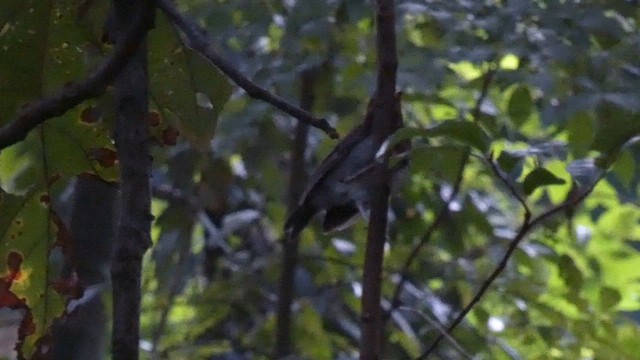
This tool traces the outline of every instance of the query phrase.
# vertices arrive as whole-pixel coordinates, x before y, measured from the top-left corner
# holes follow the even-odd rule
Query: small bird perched
[[[285,224],[284,230],[291,237],[297,236],[308,224],[316,214],[325,211],[323,223],[323,231],[328,232],[342,230],[352,225],[359,215],[368,216],[370,194],[372,189],[372,181],[367,181],[367,177],[376,175],[367,173],[367,169],[375,160],[376,153],[387,138],[376,136],[372,132],[374,113],[375,96],[370,100],[364,121],[350,132],[345,138],[341,140],[310,177],[308,187],[302,196],[298,206],[290,215]],[[403,126],[400,104],[400,92],[396,97],[397,107],[396,116],[392,128],[392,133]],[[402,160],[392,168],[392,182],[407,164],[409,160]],[[405,142],[396,146],[395,151],[408,151],[409,142]]]

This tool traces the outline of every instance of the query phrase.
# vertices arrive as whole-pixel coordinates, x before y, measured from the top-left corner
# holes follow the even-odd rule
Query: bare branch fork
[[[490,275],[484,282],[471,301],[454,320],[446,330],[446,332],[439,335],[425,352],[416,359],[426,359],[429,355],[433,353],[440,342],[444,337],[452,332],[461,322],[471,310],[480,300],[494,281],[502,272],[506,267],[507,263],[518,246],[525,238],[531,230],[540,225],[549,218],[568,209],[575,207],[583,201],[590,194],[601,179],[602,179],[606,171],[601,171],[600,175],[589,185],[584,187],[582,191],[579,191],[569,197],[566,201],[559,205],[549,209],[532,219],[525,214],[525,218],[516,235],[511,241],[509,246],[500,261],[498,265]]]
[[[243,74],[228,61],[215,51],[213,46],[205,34],[204,30],[194,22],[181,14],[171,0],[159,0],[159,7],[184,34],[186,45],[200,54],[231,79],[240,87],[246,91],[248,95],[256,99],[264,101],[272,105],[295,118],[321,130],[328,134],[332,139],[337,139],[339,136],[336,130],[330,125],[326,119],[315,117],[307,111],[290,103],[257,84]]]
[[[62,115],[82,102],[86,100],[97,96],[104,92],[107,86],[119,75],[139,46],[147,31],[152,25],[155,1],[151,0],[144,0],[144,7],[130,27],[122,42],[116,45],[113,55],[94,73],[84,80],[77,82],[71,82],[67,84],[55,94],[25,105],[17,113],[15,119],[0,129],[0,150],[24,140],[30,131],[48,119]]]

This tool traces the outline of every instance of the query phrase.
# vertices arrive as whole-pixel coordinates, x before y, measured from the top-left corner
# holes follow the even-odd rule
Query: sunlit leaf
[[[592,117],[587,113],[583,112],[579,112],[570,119],[567,128],[569,144],[570,149],[575,158],[580,158],[585,156],[593,142],[595,130],[595,123]]]
[[[531,93],[528,87],[524,86],[518,86],[512,93],[508,103],[508,107],[507,111],[512,121],[516,127],[522,126],[530,116],[533,110],[533,101]]]
[[[488,150],[490,143],[490,138],[478,125],[472,122],[462,121],[446,121],[427,129],[423,129],[406,127],[396,131],[390,140],[390,147],[395,145],[404,140],[414,138],[447,137],[460,141],[483,152]]]
[[[523,182],[523,189],[526,195],[530,195],[535,190],[540,187],[551,185],[560,185],[565,183],[564,180],[556,176],[548,170],[544,168],[536,168],[528,174],[525,178]]]
[[[18,197],[0,191],[0,259],[0,274],[5,274],[0,283],[0,306],[16,306],[16,300],[23,305],[29,317],[29,321],[23,322],[21,334],[23,342],[19,352],[29,359],[37,348],[38,342],[48,331],[54,320],[64,314],[66,301],[72,297],[81,296],[77,284],[61,278],[61,266],[56,264],[54,253],[70,254],[70,238],[67,230],[62,222],[51,208],[51,199],[45,189],[39,190],[34,189],[24,197]]]

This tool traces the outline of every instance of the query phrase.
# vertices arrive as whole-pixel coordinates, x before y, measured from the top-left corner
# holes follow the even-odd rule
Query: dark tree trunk
[[[111,272],[113,291],[113,321],[112,344],[113,360],[134,360],[139,358],[139,339],[141,288],[141,276],[143,255],[150,246],[150,228],[152,217],[150,210],[151,197],[150,182],[152,159],[150,153],[149,129],[144,119],[148,112],[148,78],[146,42],[143,42],[115,82],[114,92],[116,104],[117,117],[115,137],[121,173],[120,187],[121,193],[121,213],[115,239]],[[113,5],[109,37],[117,43],[124,40],[123,35],[140,16],[149,15],[142,12],[149,11],[149,4],[152,0],[140,1],[114,0]]]
[[[76,182],[70,224],[70,229],[73,241],[73,255],[66,267],[68,272],[75,271],[85,290],[85,301],[65,319],[54,327],[53,336],[53,358],[59,360],[83,360],[92,358],[101,359],[105,354],[105,339],[107,319],[102,295],[106,286],[105,269],[110,258],[115,225],[117,189],[100,180],[87,176],[80,176]]]
[[[298,257],[298,236],[292,236],[284,239],[281,276],[280,281],[277,314],[276,343],[275,358],[284,358],[291,353],[291,306],[295,296],[294,283]],[[305,154],[307,145],[308,125],[299,121],[296,125],[294,141],[291,152],[291,158],[288,203],[289,214],[295,208],[305,188],[306,180]],[[301,78],[301,91],[300,104],[301,108],[310,112],[315,99],[314,89],[315,85],[315,70],[309,70],[302,73]]]
[[[386,160],[384,164],[378,164],[373,176],[379,181],[375,190],[371,196],[371,215],[368,232],[363,277],[362,318],[362,337],[360,347],[360,360],[376,360],[382,358],[384,338],[383,312],[380,304],[384,245],[386,237],[388,203],[390,190],[388,170]],[[375,4],[376,20],[376,43],[378,67],[377,74],[377,82],[372,130],[374,138],[385,139],[402,124],[399,99],[396,95],[396,80],[398,63],[396,45],[395,22],[395,0],[376,0]]]

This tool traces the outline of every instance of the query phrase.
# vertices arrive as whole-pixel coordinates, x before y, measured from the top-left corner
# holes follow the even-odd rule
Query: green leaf
[[[567,125],[569,148],[575,158],[581,158],[586,156],[591,145],[593,143],[595,131],[595,123],[592,116],[585,112],[579,112],[570,119]]]
[[[524,124],[531,114],[533,110],[533,101],[531,93],[527,86],[521,85],[512,92],[508,105],[507,112],[512,121],[518,128]]]
[[[497,160],[498,164],[499,164],[501,169],[507,172],[511,172],[522,160],[524,158],[504,149],[500,154]]]
[[[29,328],[20,333],[24,338],[19,352],[29,359],[37,348],[37,341],[47,333],[54,320],[64,314],[66,301],[70,298],[68,291],[73,290],[75,295],[79,295],[79,289],[72,290],[73,283],[66,284],[61,278],[61,267],[55,265],[53,250],[60,251],[66,254],[69,250],[70,242],[69,234],[64,225],[51,208],[51,198],[46,189],[34,189],[24,197],[14,196],[0,190],[0,263],[0,274],[8,274],[0,279],[0,307],[24,305],[30,319],[22,325]]]
[[[617,175],[625,186],[630,186],[634,176],[636,172],[636,163],[633,157],[629,151],[622,151],[614,163],[612,168],[613,172]]]
[[[176,31],[164,15],[158,15],[154,30],[149,33],[149,59],[150,89],[153,101],[168,118],[177,122],[177,126],[181,133],[197,147],[204,150],[208,149],[216,129],[218,116],[224,105],[231,96],[232,86],[221,72],[207,61],[191,50],[183,46]]]
[[[0,51],[0,125],[11,119],[19,107],[42,96],[60,88],[65,83],[86,76],[85,61],[92,59],[83,51],[86,44],[84,31],[77,26],[75,13],[77,1],[65,0],[52,2],[31,0],[2,0],[0,4],[0,26],[3,30]]]
[[[307,302],[302,307],[296,320],[294,337],[299,350],[306,358],[313,359],[332,359],[333,357],[331,342],[327,333],[324,329],[322,319],[312,305]]]
[[[429,129],[430,136],[440,136],[449,137],[460,141],[484,153],[488,150],[491,142],[489,137],[480,126],[473,122],[463,121],[446,121],[438,125]]]
[[[400,129],[393,134],[390,140],[389,148],[391,148],[401,142],[401,141],[417,137],[420,138],[443,137],[451,138],[462,142],[484,153],[488,150],[491,142],[489,137],[480,126],[473,122],[452,120],[450,121],[445,121],[433,127],[426,129],[406,127]]]
[[[558,185],[565,184],[564,180],[556,176],[545,168],[536,168],[528,174],[525,178],[523,182],[523,189],[526,195],[530,195],[535,190],[540,187],[551,185]]]
[[[80,118],[84,108],[78,108],[58,118],[52,119],[35,128],[24,141],[3,150],[0,154],[0,184],[4,185],[9,192],[23,193],[36,183],[45,183],[52,179],[68,179],[83,173],[94,174],[106,181],[116,181],[119,177],[119,168],[117,164],[117,155],[110,137],[110,133],[103,122],[90,124],[83,122]]]
[[[599,296],[600,302],[600,308],[603,310],[609,310],[619,304],[622,298],[620,292],[615,289],[610,287],[605,286],[600,288],[600,292]]]
[[[576,265],[574,261],[570,256],[566,255],[562,255],[559,260],[558,263],[559,272],[561,277],[564,281],[567,286],[574,292],[578,292],[582,288],[584,280],[583,274]]]
[[[440,179],[447,182],[452,183],[456,181],[462,164],[467,159],[469,152],[466,148],[448,145],[446,146],[425,146],[413,147],[411,155],[411,162],[412,172],[425,172],[428,178]]]
[[[616,153],[630,139],[640,134],[640,114],[627,111],[620,107],[610,102],[603,102],[597,107],[596,131],[592,148],[607,154]]]

